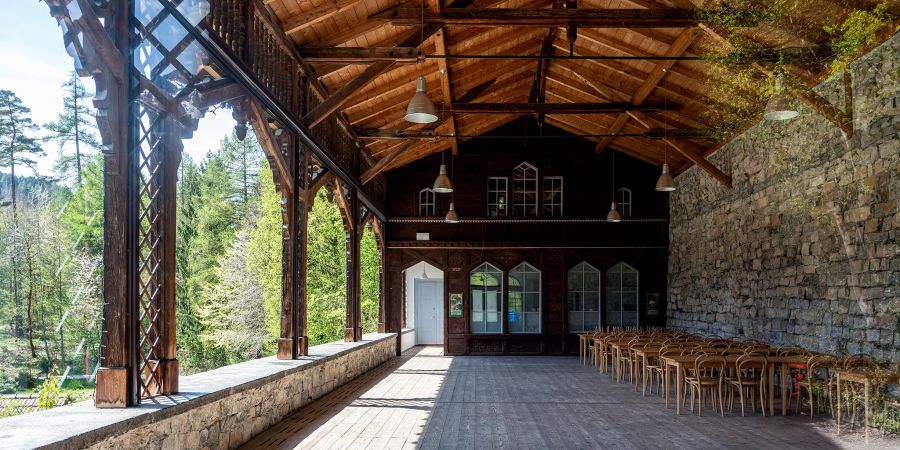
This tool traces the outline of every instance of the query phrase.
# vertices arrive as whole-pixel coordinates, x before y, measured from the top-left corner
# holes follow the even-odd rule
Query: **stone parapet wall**
[[[818,351],[863,352],[882,359],[900,360],[900,139],[900,37],[895,36],[852,64],[854,137],[845,140],[840,130],[808,108],[801,108],[801,117],[784,123],[762,122],[718,150],[708,160],[733,177],[734,190],[728,190],[695,166],[677,178],[678,189],[671,197],[670,244],[667,317],[668,326],[702,334],[761,339],[783,345],[796,345]],[[815,89],[835,105],[844,106],[843,82],[840,78],[828,80]]]
[[[368,334],[362,342],[348,343],[339,342],[310,347],[310,356],[295,360],[279,360],[269,357],[228,366],[203,373],[179,378],[181,392],[175,395],[144,400],[140,407],[117,409],[98,409],[88,402],[0,420],[0,448],[181,449],[228,449],[237,447],[297,410],[397,355],[398,336],[394,334]]]
[[[260,386],[234,393],[221,399],[160,421],[147,424],[93,445],[91,449],[177,449],[233,449],[280,421],[290,413],[317,399],[388,360],[396,356],[396,336],[392,335],[370,345],[359,347],[316,364],[305,365]]]

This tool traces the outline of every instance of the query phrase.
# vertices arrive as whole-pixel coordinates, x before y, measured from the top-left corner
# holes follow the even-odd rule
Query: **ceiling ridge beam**
[[[559,114],[599,114],[622,113],[628,111],[654,111],[679,109],[680,105],[670,103],[666,104],[659,102],[649,102],[638,105],[622,102],[584,103],[533,103],[526,102],[522,103],[454,103],[449,110],[456,112],[473,114],[488,113],[509,113],[526,114],[530,113]]]

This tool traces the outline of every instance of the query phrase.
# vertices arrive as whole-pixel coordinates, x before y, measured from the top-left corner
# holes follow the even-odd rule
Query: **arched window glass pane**
[[[568,274],[568,306],[569,322],[568,327],[570,332],[579,332],[590,331],[598,328],[600,324],[600,271],[587,263],[582,262],[571,269]]]
[[[606,325],[629,327],[639,325],[638,306],[638,290],[639,286],[637,270],[624,263],[620,263],[610,268],[607,273],[606,300]]]
[[[430,189],[426,188],[419,192],[419,215],[425,217],[430,217],[435,215],[435,201],[434,192]]]
[[[509,293],[508,312],[509,332],[514,333],[541,333],[541,272],[525,262],[510,271],[509,276]]]
[[[538,176],[536,167],[528,163],[522,163],[513,170],[513,216],[523,217],[530,216],[538,216],[537,176]]]
[[[502,271],[487,263],[483,263],[470,273],[470,328],[472,333],[502,333],[502,297],[503,293],[502,278]]]

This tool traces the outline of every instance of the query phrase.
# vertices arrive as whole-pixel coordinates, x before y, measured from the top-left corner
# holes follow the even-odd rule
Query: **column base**
[[[355,330],[352,328],[345,328],[344,339],[345,342],[354,342],[356,341],[355,337]]]
[[[307,336],[301,336],[299,339],[299,343],[298,356],[308,356],[309,352],[309,341]]]
[[[103,367],[97,370],[96,379],[96,387],[94,399],[95,407],[100,408],[123,408],[127,406],[128,400],[128,370],[124,367]]]
[[[296,339],[294,338],[280,338],[278,341],[277,359],[284,360],[288,360],[293,359],[293,350],[295,345]]]
[[[169,395],[178,393],[179,389],[179,373],[180,365],[178,359],[159,359],[159,365],[161,385],[158,393],[161,395]]]

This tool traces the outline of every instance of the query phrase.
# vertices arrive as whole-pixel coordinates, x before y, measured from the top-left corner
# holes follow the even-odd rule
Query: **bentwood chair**
[[[714,410],[719,412],[724,417],[723,383],[726,361],[724,357],[716,355],[701,355],[695,360],[693,374],[688,380],[688,384],[691,391],[691,410],[693,411],[695,397],[697,401],[698,411],[698,415],[702,416],[702,411],[707,395],[709,396]]]
[[[803,391],[806,390],[810,411],[810,418],[814,417],[816,400],[817,397],[821,408],[823,397],[828,403],[828,408],[833,415],[834,410],[833,406],[835,383],[834,381],[835,371],[841,368],[843,361],[839,358],[829,355],[816,355],[809,359],[806,378],[800,384],[800,399],[802,404]]]
[[[735,371],[734,376],[729,378],[728,382],[731,388],[729,391],[729,402],[730,410],[733,410],[734,402],[734,392],[738,391],[741,408],[741,416],[745,417],[745,394],[750,398],[752,411],[756,411],[755,396],[758,394],[763,415],[765,418],[765,394],[767,382],[766,376],[768,367],[767,359],[763,356],[755,355],[750,354],[739,357],[735,364]]]

